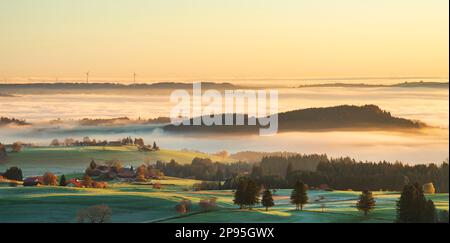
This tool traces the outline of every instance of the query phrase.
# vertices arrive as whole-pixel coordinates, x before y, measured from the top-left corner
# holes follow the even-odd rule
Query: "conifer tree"
[[[237,187],[234,196],[234,204],[239,205],[240,209],[243,209],[245,204],[244,196],[244,192],[245,194],[247,184],[245,180],[241,178],[237,184]]]
[[[271,191],[269,190],[265,190],[262,197],[262,201],[261,201],[263,206],[267,209],[266,210],[267,212],[269,207],[273,207],[274,206],[274,202]]]
[[[306,185],[302,182],[301,181],[297,181],[291,194],[291,203],[295,205],[296,205],[296,210],[303,210],[304,205],[308,203],[307,189]]]
[[[67,184],[65,175],[62,175],[60,179],[59,186],[66,186]]]
[[[438,221],[437,211],[434,203],[432,200],[428,200],[425,205],[424,214],[424,223],[437,223]]]
[[[397,202],[397,223],[433,223],[437,222],[436,208],[431,200],[427,200],[424,195],[422,188],[417,184],[411,185],[406,185],[403,190],[400,198]]]
[[[418,209],[419,194],[417,188],[413,185],[410,184],[405,186],[403,190],[399,200],[397,203],[397,222],[402,223],[409,223],[418,222],[420,217],[420,212],[416,209]]]
[[[92,160],[90,164],[90,168],[91,170],[95,170],[97,166],[96,162],[93,160]]]
[[[259,199],[260,189],[259,187],[254,180],[249,179],[248,181],[247,179],[247,185],[246,190],[244,195],[245,199],[245,203],[251,210],[252,206],[253,206],[259,203]]]
[[[369,212],[373,210],[375,208],[376,202],[374,198],[373,197],[372,192],[369,192],[368,190],[364,190],[360,196],[359,200],[357,203],[357,209],[364,212],[364,215],[367,216]]]

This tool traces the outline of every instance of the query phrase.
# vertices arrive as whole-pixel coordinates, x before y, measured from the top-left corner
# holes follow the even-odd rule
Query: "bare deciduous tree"
[[[79,223],[109,223],[111,220],[112,211],[110,207],[106,205],[96,205],[84,209],[79,211],[77,215],[77,219]]]

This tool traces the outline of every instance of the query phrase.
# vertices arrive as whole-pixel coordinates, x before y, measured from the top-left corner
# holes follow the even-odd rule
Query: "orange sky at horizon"
[[[29,80],[83,80],[86,72],[91,71],[93,80],[131,80],[134,72],[138,73],[137,80],[222,80],[326,78],[375,77],[396,78],[400,77],[437,78],[448,79],[449,53],[449,0],[426,0],[369,0],[365,1],[349,0],[286,0],[282,2],[274,0],[133,0],[129,1],[121,0],[40,0],[0,0],[0,81]]]

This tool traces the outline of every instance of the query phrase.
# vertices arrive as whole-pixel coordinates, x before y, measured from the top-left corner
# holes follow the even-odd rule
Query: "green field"
[[[199,181],[183,179],[170,178],[165,180],[157,181],[164,185],[163,189],[157,190],[148,185],[113,184],[107,189],[93,189],[58,187],[0,187],[0,222],[76,222],[77,211],[91,205],[105,204],[112,208],[112,222],[158,222],[162,223],[177,222],[193,222],[197,223],[208,222],[243,222],[254,223],[273,222],[277,223],[292,222],[311,222],[315,223],[352,222],[374,223],[393,222],[395,218],[395,203],[399,196],[399,193],[392,193],[380,192],[374,193],[377,201],[377,207],[367,218],[354,207],[359,193],[339,191],[332,192],[316,191],[309,191],[310,202],[302,213],[293,211],[293,206],[289,204],[290,190],[278,190],[275,196],[276,207],[267,212],[259,206],[252,210],[239,210],[232,202],[234,194],[230,191],[207,191],[195,192],[190,189],[192,185]],[[200,200],[209,197],[217,197],[218,209],[208,212],[202,211],[197,205]],[[193,211],[185,215],[179,215],[175,210],[175,205],[183,199],[190,199],[193,204]],[[440,210],[448,210],[449,204],[448,194],[429,195]],[[314,202],[321,196],[325,197],[321,202]],[[326,206],[323,213],[321,205]]]
[[[171,178],[157,181],[164,186],[161,190],[153,189],[152,185],[137,185],[125,183],[110,183],[108,189],[96,189],[57,187],[9,187],[9,183],[0,183],[0,222],[76,222],[77,211],[93,205],[105,204],[112,208],[112,222],[159,222],[163,223],[180,222],[193,222],[197,223],[208,222],[239,222],[258,223],[271,222],[277,223],[290,222],[311,222],[316,223],[353,222],[374,223],[393,222],[396,216],[395,206],[400,194],[389,192],[374,192],[378,207],[367,217],[356,210],[355,205],[359,192],[337,191],[333,192],[317,191],[309,191],[310,203],[306,205],[305,210],[301,212],[293,211],[294,207],[289,204],[290,190],[278,190],[274,197],[276,206],[267,212],[259,206],[251,210],[239,210],[237,206],[233,204],[233,193],[229,191],[206,191],[196,192],[192,191],[192,185],[200,182],[195,180]],[[25,176],[40,175],[48,171],[58,174],[66,174],[68,179],[82,176],[81,174],[89,163],[93,159],[100,163],[112,160],[122,161],[125,166],[131,165],[136,166],[146,162],[167,161],[174,159],[180,163],[190,163],[194,157],[210,157],[213,161],[228,162],[233,162],[222,158],[194,152],[162,150],[157,152],[140,152],[133,146],[124,146],[116,147],[106,146],[104,147],[50,147],[28,148],[19,153],[9,154],[8,161],[0,163],[0,172],[11,166],[19,166],[23,171]],[[428,195],[440,210],[448,210],[449,204],[448,194]],[[206,212],[201,210],[198,204],[200,200],[211,197],[217,198],[218,206],[216,210]],[[175,205],[184,199],[190,199],[194,206],[190,213],[183,215],[178,214],[175,210]]]
[[[84,147],[46,147],[26,148],[19,153],[9,153],[6,161],[0,162],[0,171],[4,171],[11,166],[17,166],[21,168],[26,176],[37,175],[41,175],[48,171],[58,174],[66,174],[79,172],[83,172],[92,159],[99,163],[113,160],[122,161],[124,166],[132,165],[136,167],[145,162],[149,162],[153,163],[159,160],[167,162],[173,159],[179,163],[191,163],[192,159],[196,157],[206,158],[210,158],[214,161],[225,162],[232,162],[232,160],[203,153],[182,151],[167,150],[163,149],[155,152],[139,152],[135,146],[88,146]]]

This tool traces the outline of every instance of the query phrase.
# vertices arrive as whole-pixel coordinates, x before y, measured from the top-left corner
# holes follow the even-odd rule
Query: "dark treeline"
[[[316,155],[318,154],[307,155],[295,154],[297,155],[285,156],[267,156],[263,157],[260,164],[262,171],[261,173],[264,175],[272,175],[285,176],[289,173],[293,171],[316,171],[318,165],[322,162],[328,162],[328,159],[326,155]]]
[[[185,178],[191,178],[199,180],[214,181],[221,181],[240,175],[244,175],[249,173],[252,169],[252,164],[241,162],[226,164],[225,163],[213,162],[209,159],[198,158],[194,158],[191,164],[180,164],[173,160],[168,163],[157,161],[156,165],[156,169],[161,170],[165,175],[169,176]]]
[[[358,162],[349,158],[330,159],[325,155],[296,155],[288,157],[280,156],[264,157],[260,163],[249,163],[243,162],[227,164],[215,162],[208,159],[195,158],[191,164],[179,164],[173,160],[169,163],[157,162],[156,167],[166,175],[170,176],[210,181],[225,181],[221,188],[235,189],[241,177],[248,177],[267,188],[292,188],[296,181],[302,181],[310,187],[346,190],[350,189],[360,191],[367,190],[376,191],[380,190],[395,191],[401,191],[405,185],[414,182],[421,184],[432,183],[438,192],[444,193],[449,191],[449,165],[447,161],[439,165],[434,164],[424,165],[408,165],[396,163],[381,162],[377,163],[369,162]]]
[[[371,163],[356,162],[347,158],[343,159],[331,160],[328,162],[323,162],[318,165],[316,172],[309,175],[302,174],[302,172],[291,174],[292,180],[297,177],[306,179],[303,181],[313,184],[313,178],[322,178],[322,183],[326,183],[336,189],[346,189],[350,188],[356,190],[391,190],[398,191],[402,190],[405,184],[416,182],[422,185],[426,183],[433,183],[436,188],[437,192],[449,192],[449,164],[446,162],[439,166],[434,164],[424,165],[406,165],[399,163],[392,164],[387,162]],[[319,185],[316,181],[315,185]]]
[[[312,156],[310,161],[319,161],[315,170],[297,169],[302,167],[304,156],[296,156],[298,159],[278,157],[263,158],[260,169],[253,169],[260,172],[251,175],[262,183],[280,188],[286,187],[287,188],[291,187],[295,181],[300,180],[313,187],[322,187],[325,185],[334,189],[341,190],[351,189],[360,191],[363,190],[383,190],[398,191],[402,190],[404,185],[413,182],[417,182],[421,184],[429,183],[433,183],[437,192],[449,192],[449,166],[448,161],[439,166],[435,164],[423,165],[405,165],[401,163],[395,163],[381,162],[377,163],[367,162],[358,162],[352,159],[348,158],[329,159],[324,155],[322,156]]]

